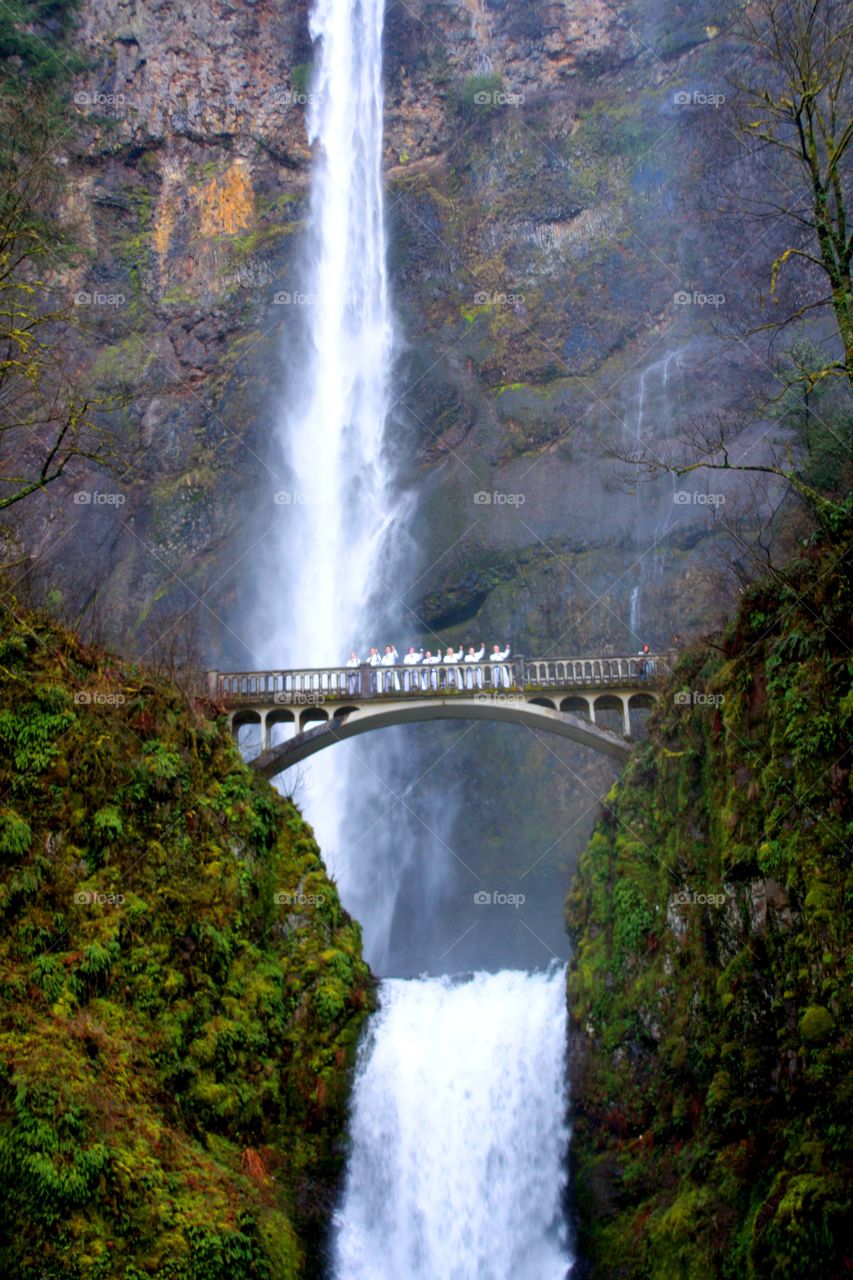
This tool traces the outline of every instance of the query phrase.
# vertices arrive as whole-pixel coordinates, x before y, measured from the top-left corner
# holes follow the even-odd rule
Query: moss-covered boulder
[[[74,635],[11,606],[0,622],[0,1274],[31,1280],[131,1280],[150,1275],[176,1280],[284,1279],[315,1274],[339,1170],[349,1066],[359,1026],[372,998],[369,972],[361,958],[359,929],[343,912],[312,835],[296,809],[245,768],[216,710],[138,668],[84,647]]]

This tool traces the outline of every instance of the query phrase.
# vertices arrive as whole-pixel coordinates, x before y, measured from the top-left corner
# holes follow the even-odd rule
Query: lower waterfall
[[[350,1124],[351,1151],[343,1200],[335,1220],[334,1280],[564,1280],[572,1266],[565,1215],[567,1129],[565,969],[554,965],[547,973],[514,971],[382,982],[381,1004],[359,1053]]]

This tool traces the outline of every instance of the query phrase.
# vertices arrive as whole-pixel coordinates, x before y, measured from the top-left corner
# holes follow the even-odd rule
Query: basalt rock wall
[[[669,484],[626,500],[616,467],[601,461],[600,435],[665,432],[697,395],[715,398],[697,369],[705,359],[711,308],[677,302],[678,292],[736,295],[737,270],[724,281],[694,198],[720,146],[713,103],[727,60],[710,10],[636,6],[618,15],[604,4],[419,3],[389,6],[386,18],[386,151],[391,265],[402,339],[396,390],[404,473],[423,494],[418,517],[423,561],[400,591],[427,629],[511,633],[518,649],[553,641],[578,649],[599,640],[633,650],[638,629],[660,643],[675,616],[683,630],[704,617],[711,587],[704,554],[715,535],[707,506],[674,504]],[[276,414],[298,372],[286,363],[310,301],[300,291],[300,251],[307,213],[312,50],[306,4],[122,5],[89,1],[81,7],[76,39],[89,67],[67,88],[76,126],[59,157],[68,171],[67,209],[86,253],[60,284],[74,297],[92,359],[80,376],[131,395],[113,421],[122,461],[114,477],[76,475],[29,510],[24,536],[44,575],[53,577],[62,543],[62,592],[79,600],[95,592],[114,626],[133,630],[201,597],[212,660],[246,664],[252,641],[238,621],[254,584],[241,556],[277,519],[273,496],[280,483],[269,442]],[[120,491],[124,503],[73,503],[74,492]],[[721,353],[716,373],[737,374]]]

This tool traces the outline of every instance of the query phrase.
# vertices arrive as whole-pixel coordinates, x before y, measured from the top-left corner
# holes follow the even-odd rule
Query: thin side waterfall
[[[674,491],[674,476],[661,503],[659,493],[656,499],[651,486],[638,484],[635,493],[633,543],[635,567],[630,578],[628,607],[630,638],[635,647],[647,638],[640,630],[644,623],[642,604],[642,583],[662,571],[665,555],[655,554],[656,544],[664,538],[673,521],[670,490]],[[636,394],[628,404],[623,421],[623,436],[636,456],[640,457],[652,438],[663,439],[671,426],[672,409],[670,384],[674,373],[682,372],[688,345],[669,350],[662,358],[647,366],[639,375]]]
[[[564,969],[555,965],[549,973],[478,973],[462,979],[385,980],[370,1039],[361,1046],[351,1125],[352,1149],[344,1198],[337,1220],[334,1280],[563,1280],[572,1266],[562,1205],[566,1187],[566,1014]]]

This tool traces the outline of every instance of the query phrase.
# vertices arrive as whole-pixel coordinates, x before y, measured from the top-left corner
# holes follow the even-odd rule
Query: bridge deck
[[[368,665],[237,672],[208,672],[208,689],[212,699],[230,710],[257,705],[292,705],[353,700],[370,702],[437,696],[468,696],[479,693],[502,697],[513,692],[529,695],[617,691],[638,692],[661,685],[671,672],[673,653],[644,656],[528,659],[521,656],[498,663],[487,662],[406,666],[400,663],[387,667],[372,667]]]

